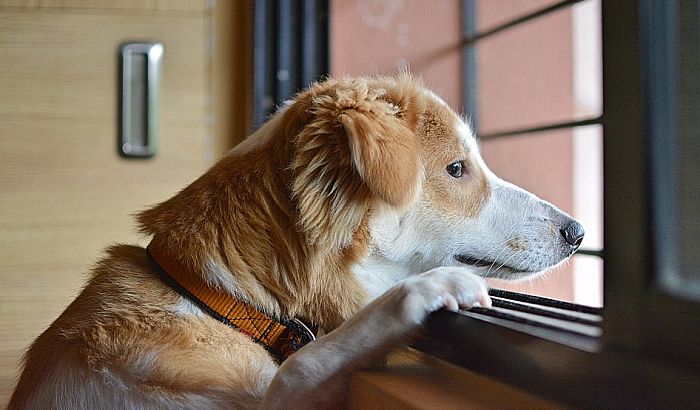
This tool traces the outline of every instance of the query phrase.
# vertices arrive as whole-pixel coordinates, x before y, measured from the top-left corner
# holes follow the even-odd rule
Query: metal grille
[[[328,11],[329,5],[327,0],[259,0],[255,3],[254,16],[253,96],[253,129],[258,128],[280,104],[328,73]]]

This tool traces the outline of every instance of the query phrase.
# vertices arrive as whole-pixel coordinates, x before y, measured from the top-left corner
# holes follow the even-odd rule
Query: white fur
[[[372,365],[394,346],[406,340],[427,315],[444,307],[455,311],[459,306],[466,307],[476,305],[491,306],[485,281],[461,267],[441,267],[411,277],[396,284],[339,327],[296,353],[283,363],[268,389],[262,407],[269,408],[303,409],[316,407],[333,408],[341,407],[346,398],[349,378],[353,371]]]
[[[175,314],[182,316],[186,316],[193,315],[199,317],[203,316],[204,312],[194,303],[188,298],[180,297],[177,303],[172,310]]]
[[[209,259],[205,264],[203,272],[204,273],[203,278],[208,285],[216,289],[221,289],[233,295],[237,298],[243,298],[248,299],[247,294],[237,281],[234,275],[226,268],[212,259]]]

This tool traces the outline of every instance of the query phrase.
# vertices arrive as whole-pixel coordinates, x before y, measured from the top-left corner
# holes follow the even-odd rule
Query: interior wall
[[[168,198],[198,177],[210,165],[250,131],[250,89],[252,1],[135,0],[8,0],[0,2],[0,223],[0,409],[5,407],[15,383],[23,351],[63,310],[82,288],[92,265],[101,258],[105,248],[115,243],[144,244],[148,240],[136,232],[133,214]],[[164,42],[161,90],[159,149],[151,159],[124,159],[117,154],[118,80],[118,47],[121,42],[151,40]]]
[[[211,143],[212,160],[217,159],[246,137],[251,130],[252,116],[252,75],[253,47],[253,22],[254,0],[215,0],[211,7],[210,47],[211,53],[211,115],[210,120],[212,128]]]

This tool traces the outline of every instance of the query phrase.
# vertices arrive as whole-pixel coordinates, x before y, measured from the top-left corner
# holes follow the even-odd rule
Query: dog
[[[483,162],[475,136],[466,122],[412,75],[405,73],[390,77],[328,79],[315,84],[286,103],[262,127],[228,153],[205,174],[170,199],[136,215],[140,231],[152,239],[147,248],[119,244],[108,249],[82,292],[30,347],[9,408],[277,408],[342,407],[347,399],[347,383],[352,372],[380,363],[389,352],[411,339],[431,311],[492,305],[484,276],[518,280],[538,275],[572,256],[585,234],[581,225],[556,207],[495,176]]]

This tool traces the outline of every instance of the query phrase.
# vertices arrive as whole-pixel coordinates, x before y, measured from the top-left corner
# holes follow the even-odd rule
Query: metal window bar
[[[493,132],[479,135],[479,140],[485,140],[511,136],[542,132],[563,129],[567,129],[575,127],[593,125],[602,123],[602,115],[579,120],[569,121],[526,128],[519,128],[508,130]]]
[[[275,0],[259,0],[254,3],[254,29],[253,72],[253,129],[258,128],[265,120],[274,107],[275,83],[275,69],[273,40],[275,36],[274,12]]]
[[[603,312],[601,309],[587,306],[579,305],[568,302],[531,295],[518,293],[499,289],[489,289],[489,296],[526,303],[535,304],[568,311],[584,313],[594,315],[599,315]]]
[[[477,70],[476,61],[476,48],[473,43],[462,46],[462,56],[463,60],[462,69],[462,96],[463,108],[468,115],[473,129],[478,129],[478,119],[476,115],[477,110],[476,95],[476,74]],[[462,0],[462,24],[463,36],[466,38],[476,35],[476,0]]]
[[[295,92],[298,81],[298,72],[299,65],[295,58],[297,51],[298,38],[300,33],[298,2],[294,0],[278,0],[277,3],[275,20],[278,33],[276,37],[276,47],[277,69],[275,74],[277,99],[275,103],[279,104]]]
[[[531,318],[521,316],[517,315],[518,310],[512,311],[506,310],[500,311],[496,306],[489,309],[477,307],[469,309],[467,312],[475,313],[489,317],[495,318],[517,323],[529,325],[558,332],[565,333],[592,339],[591,341],[595,341],[602,333],[599,325],[582,324],[581,326],[574,326],[577,324],[573,317],[569,317],[560,321],[549,321],[555,323],[547,323],[546,319],[549,315],[544,315],[541,311],[533,312]]]
[[[253,128],[259,127],[278,106],[297,92],[328,73],[328,14],[329,4],[328,0],[260,0],[255,2],[254,14],[253,123]]]
[[[565,0],[523,16],[517,18],[487,30],[471,33],[462,40],[462,45],[472,44],[478,41],[513,27],[547,15],[564,8],[570,7],[577,3],[584,1],[585,0]],[[474,0],[468,0],[469,3],[474,3]]]
[[[462,0],[462,24],[463,38],[462,43],[463,51],[462,96],[463,108],[467,114],[474,129],[478,129],[476,71],[476,47],[479,41],[517,26],[521,25],[584,1],[585,0],[564,0],[482,31],[478,31],[476,27],[476,0]],[[477,136],[480,140],[484,140],[557,130],[591,125],[602,124],[603,116],[596,116],[577,120],[560,122],[493,132]],[[578,254],[603,258],[603,250],[579,249]]]

